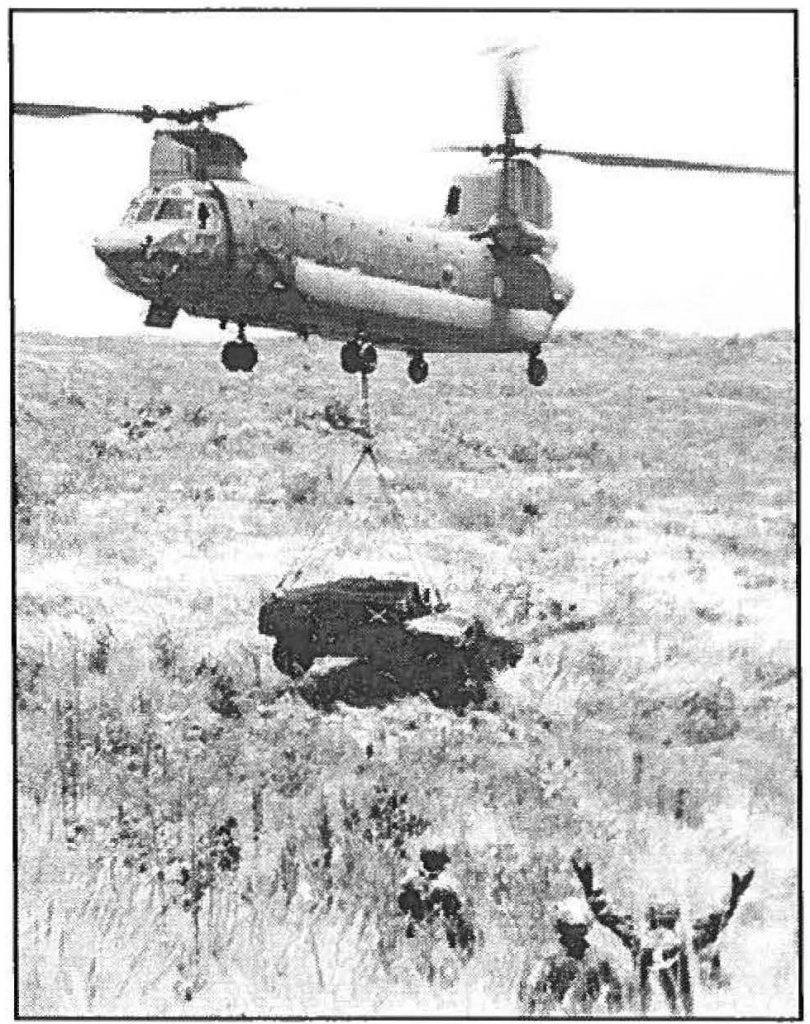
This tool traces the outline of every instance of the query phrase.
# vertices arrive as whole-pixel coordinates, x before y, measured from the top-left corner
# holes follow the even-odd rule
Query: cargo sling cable
[[[348,492],[352,482],[366,459],[370,462],[380,491],[392,512],[394,521],[401,537],[409,538],[410,533],[407,520],[384,474],[374,446],[375,436],[372,428],[368,374],[363,370],[360,375],[360,418],[357,432],[363,441],[360,453],[336,495],[335,507],[327,510],[318,521],[310,534],[301,559],[284,573],[271,592],[279,596],[299,581],[311,564],[319,548],[325,529],[340,509],[342,500]],[[417,568],[431,586],[435,597],[435,611],[445,611],[449,606],[442,599],[440,591],[426,562],[419,554],[417,545],[409,545],[410,555]]]

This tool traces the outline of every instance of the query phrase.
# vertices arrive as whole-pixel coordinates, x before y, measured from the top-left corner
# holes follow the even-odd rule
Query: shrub
[[[195,669],[194,676],[206,685],[208,694],[207,701],[210,708],[223,718],[239,719],[243,716],[236,699],[238,692],[232,675],[217,662],[210,662],[205,658]]]
[[[536,444],[520,443],[516,443],[512,448],[509,457],[512,462],[532,470],[536,469],[538,465],[538,450]]]
[[[337,430],[343,430],[352,428],[355,424],[354,418],[351,414],[348,404],[340,399],[333,399],[325,405],[323,412],[324,419],[329,426]]]
[[[734,692],[729,688],[719,682],[707,690],[693,692],[680,701],[682,717],[680,731],[687,744],[701,744],[731,738],[740,730],[741,724],[736,712]]]
[[[94,639],[92,648],[88,654],[87,661],[89,671],[96,674],[105,674],[109,664],[112,635],[112,629],[107,625],[104,629],[97,633]]]
[[[283,491],[287,505],[296,505],[313,503],[319,490],[319,479],[317,475],[308,471],[301,471],[285,479],[283,483]]]

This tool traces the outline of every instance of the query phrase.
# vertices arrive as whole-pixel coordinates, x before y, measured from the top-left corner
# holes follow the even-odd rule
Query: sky
[[[441,143],[498,141],[500,120],[497,64],[480,52],[501,42],[533,48],[523,58],[524,141],[551,146],[791,167],[793,154],[793,79],[792,18],[785,14],[635,14],[554,12],[518,14],[239,12],[209,13],[18,13],[14,15],[14,99],[137,107],[144,103],[173,107],[250,99],[255,106],[223,116],[217,127],[234,135],[248,151],[247,178],[291,195],[340,200],[362,211],[410,221],[439,219],[451,178],[484,163],[479,156],[430,153]],[[656,328],[684,332],[755,332],[793,324],[794,223],[792,179],[600,168],[547,157],[542,167],[552,186],[559,268],[573,279],[576,292],[559,325],[586,328]],[[131,197],[147,184],[152,126],[109,116],[55,121],[16,117],[14,129],[16,327],[82,334],[141,332],[145,302],[114,288],[92,250],[92,237],[119,222]],[[219,336],[215,324],[181,316],[174,332],[195,337]]]

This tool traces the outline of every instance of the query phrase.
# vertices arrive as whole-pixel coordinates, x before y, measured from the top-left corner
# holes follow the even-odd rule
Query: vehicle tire
[[[283,674],[294,679],[302,677],[313,664],[314,659],[311,653],[304,649],[290,647],[278,638],[272,652],[273,661],[277,669]]]
[[[541,358],[532,354],[529,359],[528,370],[528,378],[530,383],[535,386],[540,386],[546,381],[548,374],[548,370],[545,361]]]
[[[340,357],[342,369],[346,372],[351,374],[359,372],[362,368],[361,361],[361,350],[357,342],[346,342],[341,348]]]
[[[411,359],[408,365],[408,374],[411,380],[415,384],[419,384],[425,381],[428,375],[428,363],[421,357],[417,357]]]

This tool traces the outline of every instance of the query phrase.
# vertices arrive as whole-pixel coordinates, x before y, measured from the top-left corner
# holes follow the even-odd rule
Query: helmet
[[[590,925],[592,918],[590,909],[586,901],[582,897],[572,896],[556,902],[554,909],[556,920],[568,925]]]

